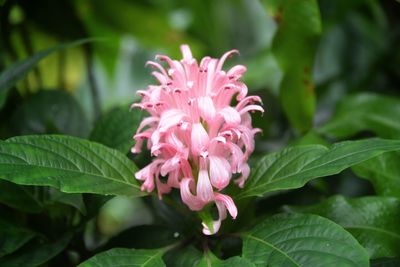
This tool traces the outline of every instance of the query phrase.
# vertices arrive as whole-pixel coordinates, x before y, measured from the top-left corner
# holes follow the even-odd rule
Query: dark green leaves
[[[97,142],[101,143],[112,148],[114,148],[126,154],[134,144],[133,135],[134,135],[142,117],[142,113],[138,110],[134,110],[130,111],[129,105],[125,105],[111,110],[99,119],[94,128],[91,134],[90,139]]]
[[[80,105],[72,95],[62,90],[42,90],[26,99],[16,110],[12,117],[11,122],[12,127],[16,135],[41,134],[63,134],[84,137],[88,136],[89,128],[89,122]]]
[[[16,63],[10,67],[0,74],[0,104],[4,104],[4,99],[8,90],[12,87],[20,80],[25,77],[26,74],[41,60],[53,52],[71,47],[80,45],[84,43],[88,42],[88,40],[79,40],[71,43],[63,44],[41,51],[30,57],[22,61]]]
[[[116,267],[164,267],[165,265],[161,258],[164,250],[140,250],[128,249],[116,248],[100,253],[86,261],[80,264],[79,267],[107,267],[111,266]]]
[[[8,180],[15,183],[27,185],[46,185],[58,188],[63,192],[76,193],[95,193],[102,194],[139,196],[143,194],[139,189],[138,183],[134,177],[134,173],[137,169],[135,165],[126,157],[118,151],[105,147],[102,145],[77,138],[65,136],[47,135],[40,136],[24,136],[12,138],[0,143],[0,178]]]
[[[207,252],[196,266],[197,267],[255,267],[255,265],[249,261],[243,258],[237,256],[235,257],[230,258],[226,260],[222,260],[218,259],[215,255],[210,252]]]
[[[369,93],[363,93],[348,97],[339,103],[335,114],[331,120],[330,120],[318,130],[321,133],[330,137],[341,138],[349,137],[361,131],[369,131],[373,132],[381,137],[388,138],[400,138],[400,99],[395,97],[391,97]]]
[[[330,219],[341,225],[355,237],[367,250],[371,258],[389,257],[400,256],[399,246],[400,248],[400,200],[395,198],[377,197],[365,197],[357,199],[347,199],[341,196],[337,196],[329,199],[319,204],[308,207],[296,207],[288,209],[298,212],[311,213],[320,215]]]
[[[37,235],[30,230],[20,227],[15,226],[12,224],[5,221],[0,220],[0,258],[15,251],[21,247],[29,241]]]
[[[352,169],[357,175],[370,181],[373,185],[377,194],[385,196],[392,196],[400,198],[400,156],[399,152],[392,152],[390,153],[386,153],[374,158],[359,164],[353,167]]]
[[[311,128],[315,109],[315,96],[314,87],[312,79],[312,72],[317,43],[321,30],[321,24],[317,0],[305,1],[286,0],[282,1],[272,0],[274,1],[263,1],[267,11],[276,21],[278,28],[276,35],[273,41],[273,46],[272,51],[276,57],[283,72],[283,78],[281,83],[280,94],[283,108],[291,123],[294,127],[301,131],[305,131]]]
[[[400,150],[400,141],[395,140],[373,139],[366,139],[357,141],[348,141],[337,143],[330,148],[320,145],[301,146],[284,149],[280,152],[270,154],[261,159],[259,163],[252,170],[251,176],[248,181],[246,187],[238,194],[237,198],[242,198],[252,196],[259,196],[272,191],[298,188],[303,186],[307,182],[315,178],[336,174],[347,168],[388,151]]]
[[[326,219],[315,215],[287,214],[279,214],[267,219],[248,233],[243,235],[244,240],[243,249],[243,258],[250,260],[257,266],[283,266],[287,267],[296,266],[312,267],[341,266],[369,266],[368,256],[366,252],[357,242],[352,236],[341,227]]]

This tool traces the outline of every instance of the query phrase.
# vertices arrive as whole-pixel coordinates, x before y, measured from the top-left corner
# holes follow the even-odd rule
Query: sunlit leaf
[[[289,214],[279,214],[272,217],[268,218],[249,232],[243,235],[243,258],[250,260],[257,266],[282,266],[289,267],[294,266],[298,267],[302,266],[307,267],[311,266],[315,267],[338,266],[361,266],[365,267],[369,266],[369,260],[368,255],[364,249],[350,233],[346,232],[343,228],[329,220],[315,215]]]
[[[161,257],[163,253],[163,250],[138,250],[130,249],[116,248],[98,254],[86,261],[80,264],[79,267],[107,267],[111,266],[116,267],[164,267],[165,265]]]
[[[400,230],[398,226],[400,225],[400,200],[395,198],[383,197],[366,197],[355,199],[347,199],[341,196],[336,196],[313,206],[305,207],[288,207],[287,209],[291,211],[316,214],[327,218],[339,224],[352,234],[369,253],[370,258],[376,258],[400,256]]]
[[[102,194],[139,196],[143,194],[140,190],[137,182],[133,175],[137,168],[126,156],[117,151],[96,143],[73,137],[52,135],[43,135],[41,136],[22,136],[12,138],[0,143],[0,178],[8,180],[18,184],[31,185],[45,185],[57,188],[64,192],[75,193],[95,193]]]
[[[241,198],[252,196],[259,196],[272,191],[298,188],[303,186],[307,182],[316,178],[336,174],[345,169],[386,152],[400,150],[400,141],[396,140],[374,139],[367,139],[355,141],[346,141],[334,144],[331,148],[320,145],[316,145],[302,146],[287,148],[279,152],[269,154],[262,158],[252,170],[250,177],[245,187],[236,197]]]

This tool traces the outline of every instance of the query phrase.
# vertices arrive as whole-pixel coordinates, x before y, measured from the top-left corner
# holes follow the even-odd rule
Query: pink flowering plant
[[[203,234],[210,235],[217,233],[228,212],[234,220],[238,212],[233,199],[222,192],[232,181],[242,189],[251,172],[247,162],[254,149],[254,135],[262,130],[253,127],[250,112],[264,110],[259,104],[262,100],[257,96],[248,96],[248,88],[240,79],[246,71],[246,66],[237,65],[225,71],[223,67],[225,60],[239,51],[234,50],[227,52],[219,59],[205,57],[199,63],[193,57],[189,46],[183,44],[181,48],[183,60],[173,60],[166,56],[155,56],[158,60],[167,63],[166,68],[152,61],[146,63],[156,69],[152,74],[158,81],[159,85],[150,85],[147,90],[139,90],[138,94],[142,97],[141,103],[134,103],[132,107],[147,111],[150,115],[142,120],[134,137],[136,144],[132,149],[132,153],[140,153],[143,141],[147,141],[147,148],[155,158],[152,162],[134,174],[137,179],[143,182],[140,190],[150,192],[156,190],[160,199],[174,188],[179,190],[183,202],[192,211],[208,211],[207,207],[215,205],[218,211],[218,218],[212,222],[203,221]],[[166,177],[166,182],[161,182],[161,177]],[[239,175],[237,179],[232,178],[235,174]],[[233,104],[234,98],[237,103]],[[204,216],[204,212],[199,213]]]
[[[85,267],[375,267],[400,266],[400,98],[396,89],[399,84],[400,5],[396,1],[296,0],[188,1],[96,1],[0,0],[0,267],[32,267],[36,266]],[[38,51],[36,46],[81,36],[94,37],[94,32],[107,38],[83,39]]]

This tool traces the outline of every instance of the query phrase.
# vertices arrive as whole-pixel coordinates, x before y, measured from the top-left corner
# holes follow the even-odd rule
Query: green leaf
[[[19,80],[23,79],[30,70],[35,67],[38,62],[52,53],[60,50],[80,45],[88,42],[88,39],[85,39],[63,44],[41,51],[26,59],[18,62],[9,67],[5,71],[0,74],[0,104],[3,104],[4,104],[4,99],[9,89],[13,87]],[[0,105],[1,109],[2,105]]]
[[[273,41],[272,51],[278,61],[283,73],[283,76],[280,87],[280,97],[282,102],[283,108],[291,123],[294,127],[303,132],[311,128],[315,109],[315,96],[314,87],[312,79],[312,70],[319,37],[321,33],[321,23],[318,4],[316,0],[305,1],[287,0],[269,0],[271,1],[263,1],[267,11],[275,20],[278,27],[276,35]]]
[[[357,175],[370,181],[373,185],[377,194],[385,196],[392,196],[400,198],[400,154],[397,152],[392,152],[390,153],[386,153],[374,158],[359,164],[353,167],[352,169]]]
[[[283,266],[287,267],[296,266],[312,267],[343,266],[369,266],[369,262],[368,255],[362,246],[347,232],[343,228],[329,220],[315,215],[291,214],[279,214],[267,219],[249,232],[243,235],[243,257],[251,261],[257,266]]]
[[[21,105],[17,108],[11,119],[11,125],[17,136],[18,135],[41,134],[63,134],[84,137],[88,135],[89,131],[89,123],[80,105],[72,95],[64,91],[58,90],[43,90],[30,97]]]
[[[215,255],[208,251],[209,252],[205,254],[197,266],[198,267],[255,267],[255,265],[248,260],[238,256],[233,257],[226,260],[222,260],[218,259]]]
[[[63,236],[56,241],[42,245],[36,244],[31,244],[30,246],[26,246],[22,249],[12,254],[6,256],[0,260],[0,266],[15,267],[27,266],[31,267],[35,266],[39,266],[48,261],[60,253],[68,244],[71,239],[72,234],[68,233]]]
[[[262,158],[253,169],[245,188],[236,197],[241,198],[253,196],[261,196],[266,193],[279,190],[299,188],[312,179],[336,174],[347,168],[364,161],[377,156],[385,152],[392,151],[400,149],[400,141],[396,140],[374,139],[364,139],[364,140],[340,142],[335,144],[330,148],[320,145],[315,145],[291,147],[275,153],[269,154]]]
[[[161,257],[164,252],[163,250],[140,250],[130,249],[116,248],[98,254],[86,261],[80,264],[78,267],[107,267],[111,266],[116,267],[161,267],[165,266],[164,262],[163,262]]]
[[[129,106],[120,106],[122,107],[115,108],[111,110],[102,116],[97,122],[90,136],[90,139],[97,142],[118,150],[124,153],[128,153],[130,149],[134,144],[133,136],[141,120],[142,114],[140,111],[136,110],[130,111]]]
[[[320,133],[327,136],[341,139],[352,136],[362,131],[371,131],[381,137],[386,138],[400,138],[400,115],[400,99],[396,97],[379,95],[370,93],[361,93],[345,98],[339,103],[334,115],[327,123],[317,130]]]
[[[364,197],[356,199],[347,199],[341,196],[335,196],[316,205],[305,207],[288,207],[287,209],[294,212],[311,213],[325,217],[337,223],[342,226],[353,235],[368,252],[371,258],[389,257],[400,256],[400,227],[400,200],[395,198],[383,197]]]
[[[197,249],[192,245],[190,245],[185,247],[178,249],[171,250],[165,253],[163,257],[164,262],[165,262],[168,267],[182,266],[189,267],[196,267],[199,262],[202,258],[203,257],[203,253]]]
[[[41,212],[43,208],[41,203],[29,188],[12,183],[4,180],[0,180],[0,203],[1,203],[17,210],[29,213],[37,213]]]
[[[61,203],[72,206],[79,210],[82,214],[86,214],[86,208],[81,194],[64,193],[54,188],[34,186],[24,186],[16,184],[0,179],[0,198],[0,202],[10,207],[26,213],[41,213],[46,206],[56,203]]]
[[[371,263],[371,267],[396,267],[400,266],[400,258],[382,258],[380,259],[372,260]]]
[[[18,184],[29,185],[45,185],[57,188],[66,193],[93,193],[109,195],[122,195],[139,196],[143,195],[134,176],[137,167],[124,155],[117,151],[96,143],[73,137],[68,136],[46,135],[39,136],[24,136],[14,137],[0,143],[0,178],[11,181]]]
[[[33,239],[37,235],[33,231],[20,227],[14,226],[14,225],[0,219],[0,257],[2,257],[13,252],[17,250],[29,241]]]

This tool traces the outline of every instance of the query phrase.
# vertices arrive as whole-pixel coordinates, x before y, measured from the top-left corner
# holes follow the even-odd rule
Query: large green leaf
[[[9,67],[5,71],[0,74],[0,104],[5,104],[4,103],[4,98],[6,97],[7,91],[15,85],[19,80],[23,79],[30,70],[35,67],[38,62],[47,56],[54,52],[64,49],[80,45],[89,41],[87,40],[79,40],[74,42],[63,44],[41,51],[26,59],[18,62]],[[1,109],[2,105],[0,105]]]
[[[276,57],[283,72],[283,76],[280,88],[280,95],[283,107],[292,125],[300,131],[305,131],[311,128],[315,109],[315,95],[312,77],[312,72],[315,54],[321,29],[321,24],[318,4],[316,0],[303,1],[289,0],[270,0],[268,1],[263,1],[268,13],[275,19],[278,27],[276,35],[273,41],[272,51]]]
[[[164,267],[165,265],[161,258],[164,251],[162,250],[140,250],[130,249],[116,248],[98,254],[86,261],[80,264],[78,267],[111,267],[109,266],[118,267]]]
[[[36,233],[28,229],[16,226],[0,219],[0,258],[17,250],[29,241],[36,236]]]
[[[126,154],[134,144],[133,136],[140,122],[142,114],[139,110],[130,111],[129,106],[122,106],[111,110],[100,118],[96,124],[90,136],[91,140],[101,143],[112,148],[114,148]]]
[[[393,152],[389,153],[386,153],[352,167],[352,170],[359,176],[369,180],[374,186],[375,190],[379,195],[388,196],[392,196],[400,198],[400,156],[399,152]]]
[[[21,136],[12,138],[0,143],[0,178],[11,181],[15,183],[27,185],[45,185],[55,187],[64,192],[71,193],[94,193],[101,194],[138,196],[143,195],[133,174],[137,169],[135,165],[124,155],[117,151],[96,143],[74,137],[51,135],[43,135],[41,136]]]
[[[330,219],[341,225],[353,235],[368,251],[371,258],[389,257],[400,256],[400,227],[400,200],[395,198],[383,197],[365,197],[357,199],[347,199],[341,196],[335,196],[319,204],[307,207],[291,207],[287,209],[292,211],[317,214]]]
[[[320,145],[315,145],[291,147],[278,152],[267,155],[259,161],[257,165],[253,169],[246,186],[236,197],[241,198],[252,196],[259,196],[272,191],[298,188],[303,186],[307,182],[315,178],[336,174],[347,168],[364,161],[377,156],[385,152],[392,151],[400,149],[400,141],[396,140],[374,139],[364,139],[366,140],[348,141],[337,143],[330,148]]]
[[[68,244],[73,234],[67,233],[56,241],[50,243],[42,244],[33,244],[26,246],[15,253],[7,255],[0,260],[0,266],[15,267],[28,266],[26,267],[40,266],[60,253]]]
[[[361,93],[346,98],[339,103],[334,116],[324,125],[318,129],[319,133],[332,137],[339,138],[344,138],[352,136],[361,131],[371,131],[381,137],[388,138],[400,138],[400,109],[400,99],[398,98],[369,93]]]
[[[16,110],[11,119],[11,125],[17,136],[18,135],[41,134],[62,134],[85,137],[89,134],[89,122],[84,113],[80,105],[72,95],[62,90],[41,90],[36,94],[31,96],[22,103]]]
[[[265,220],[248,233],[243,234],[244,241],[243,246],[243,257],[251,261],[257,266],[285,267],[298,266],[308,267],[345,266],[369,266],[369,262],[368,255],[362,246],[347,232],[343,228],[329,220],[315,215],[291,214],[279,214]]]

